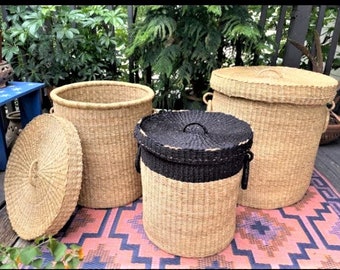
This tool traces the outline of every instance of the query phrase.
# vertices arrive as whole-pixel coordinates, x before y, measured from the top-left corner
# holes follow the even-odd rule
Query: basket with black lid
[[[249,163],[253,156],[251,150],[253,133],[249,124],[231,115],[218,112],[208,112],[197,110],[188,111],[165,111],[146,116],[137,123],[134,134],[139,146],[136,161],[136,169],[141,173],[143,196],[143,225],[148,238],[156,245],[168,253],[186,257],[203,257],[215,254],[227,247],[234,237],[236,225],[236,205],[240,188],[247,189]]]

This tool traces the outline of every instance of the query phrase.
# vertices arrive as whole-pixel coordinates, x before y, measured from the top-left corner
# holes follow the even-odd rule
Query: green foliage
[[[287,10],[280,42],[276,42],[276,29],[282,5],[268,5],[266,22],[263,28],[258,25],[262,5],[135,5],[136,20],[128,35],[127,10],[126,6],[83,5],[79,6],[58,5],[6,6],[8,16],[2,22],[4,41],[3,56],[13,67],[16,80],[35,81],[45,82],[47,86],[58,86],[79,81],[97,80],[121,80],[128,81],[133,72],[134,82],[146,84],[155,90],[154,106],[158,108],[184,108],[188,103],[186,99],[191,94],[200,99],[206,91],[210,91],[209,82],[211,72],[216,68],[238,65],[270,65],[273,52],[278,50],[277,66],[282,63],[290,22],[290,16],[293,6],[285,6]],[[330,41],[334,27],[336,8],[327,7],[324,22],[326,26],[320,34],[323,58],[328,54]],[[318,18],[318,6],[313,6],[306,45],[312,44],[313,34]],[[339,53],[333,63],[333,69],[340,68]],[[303,59],[301,67],[310,68],[308,59]]]
[[[235,54],[234,61],[227,64],[245,64],[241,58],[246,54],[253,54],[261,48],[261,33],[256,24],[252,19],[245,6],[238,6],[218,5],[214,6],[206,5],[164,5],[162,6],[150,6],[144,11],[142,20],[137,20],[133,30],[133,41],[127,48],[126,52],[128,56],[132,56],[138,63],[138,69],[145,70],[151,67],[152,71],[155,76],[153,82],[147,82],[156,90],[155,107],[165,106],[171,108],[176,104],[176,100],[185,98],[187,89],[192,89],[194,95],[199,98],[209,89],[210,73],[232,59],[225,51],[231,48]]]
[[[316,26],[318,19],[318,7],[314,5],[310,18],[310,26],[307,33],[306,40],[305,44],[294,44],[294,41],[291,41],[293,45],[297,47],[303,54],[301,65],[302,68],[310,70],[317,72],[323,72],[323,59],[327,59],[328,54],[334,29],[334,23],[336,19],[337,8],[333,7],[326,8],[322,29],[320,33],[315,33]],[[331,67],[336,70],[336,60]],[[313,48],[315,53],[313,55]]]
[[[261,52],[259,55],[260,63],[270,65],[271,61],[272,54],[274,51],[278,51],[278,57],[276,63],[278,65],[282,65],[285,47],[287,40],[288,32],[290,24],[290,15],[292,11],[292,6],[285,6],[287,9],[285,18],[283,22],[282,37],[278,43],[275,39],[277,32],[277,26],[281,13],[282,6],[278,5],[268,5],[267,14],[265,24],[262,30],[262,33],[265,33],[265,37],[262,39],[264,43],[260,45],[259,51]],[[249,5],[248,9],[252,16],[258,20],[259,20],[261,12],[261,6]]]
[[[7,247],[0,244],[0,269],[19,269],[23,266],[29,266],[35,269],[76,269],[83,258],[83,252],[80,246],[73,244],[68,247],[51,236],[47,237],[43,236],[36,239],[33,244],[25,247]],[[42,250],[48,250],[54,260],[52,261],[44,263]]]
[[[272,33],[273,29],[276,29],[277,21],[280,15],[281,5],[269,5],[268,7],[265,27],[264,31],[268,33],[267,41],[271,41],[267,45],[279,50],[279,57],[276,64],[281,65],[287,40],[290,23],[290,16],[293,6],[287,6],[287,10],[283,27],[282,38],[277,45],[274,41],[276,32]],[[326,59],[330,48],[330,44],[334,29],[334,22],[336,21],[337,7],[327,6],[324,17],[322,30],[319,34],[320,38],[322,56],[317,57],[317,59]],[[306,38],[306,42],[300,46],[301,50],[312,52],[312,47],[315,43],[315,32],[316,26],[319,16],[319,5],[314,5],[310,17],[309,26]],[[303,52],[303,55],[300,67],[305,69],[312,70],[313,66],[312,58],[316,58]],[[261,6],[248,6],[249,11],[255,16],[259,16],[259,10]],[[338,52],[332,64],[332,68],[336,69],[340,67],[340,55]],[[261,53],[264,58],[270,59],[270,55],[267,54],[265,49]],[[301,46],[306,48],[302,50]]]
[[[58,86],[79,81],[112,79],[127,76],[127,66],[122,61],[122,51],[127,41],[127,35],[126,22],[127,12],[119,6],[111,10],[102,5],[84,6],[74,9],[66,5],[38,5],[36,6],[8,6],[8,24],[2,22],[2,29],[4,29],[4,45],[3,54],[6,61],[10,62],[14,70],[16,78],[27,81],[35,81],[44,82],[48,85]]]

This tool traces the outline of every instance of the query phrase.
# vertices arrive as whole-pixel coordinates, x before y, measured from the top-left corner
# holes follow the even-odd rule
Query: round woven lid
[[[135,136],[141,146],[157,156],[170,161],[187,164],[192,164],[213,165],[217,163],[222,163],[230,161],[231,157],[238,157],[243,160],[245,151],[249,150],[252,144],[253,133],[249,124],[233,116],[219,112],[209,112],[198,110],[192,110],[188,111],[172,111],[162,112],[147,116],[140,120],[135,129]]]
[[[5,198],[8,214],[13,230],[22,238],[28,240],[32,240],[43,235],[54,235],[62,228],[70,217],[76,207],[80,191],[82,178],[82,153],[80,141],[77,131],[71,122],[65,119],[49,114],[43,114],[36,117],[22,130],[13,147],[9,157],[5,174],[4,185]]]
[[[210,80],[210,84],[211,88],[228,96],[235,97],[239,97],[254,100],[277,103],[285,103],[311,105],[323,105],[332,101],[336,93],[337,85],[337,80],[329,76],[319,73],[296,68],[280,66],[236,66],[218,69],[212,72]]]

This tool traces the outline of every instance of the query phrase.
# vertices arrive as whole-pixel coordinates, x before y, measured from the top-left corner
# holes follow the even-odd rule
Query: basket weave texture
[[[71,122],[63,118],[48,114],[42,114],[33,119],[21,132],[14,145],[8,160],[4,182],[4,188],[7,211],[13,230],[23,239],[28,240],[32,240],[43,235],[54,235],[62,228],[70,217],[76,207],[80,191],[82,178],[82,153],[80,140],[77,131]]]
[[[152,100],[154,96],[153,90],[146,86],[131,83],[112,81],[91,81],[71,84],[56,88],[51,91],[50,95],[53,102],[53,108],[54,114],[69,120],[74,124],[79,134],[83,151],[83,157],[84,169],[82,185],[78,203],[83,206],[94,208],[118,207],[129,203],[142,196],[141,179],[134,166],[135,154],[137,149],[133,134],[134,127],[140,118],[152,113]]]
[[[336,92],[337,81],[329,76],[305,70],[287,67],[278,67],[252,66],[250,67],[233,67],[214,70],[211,77],[210,84],[214,91],[209,110],[231,114],[249,123],[254,131],[254,143],[252,149],[255,158],[250,165],[249,184],[247,190],[240,190],[238,204],[257,208],[270,209],[287,206],[301,200],[309,186],[320,138],[328,123],[328,110],[326,104],[331,102]]]
[[[137,168],[140,164],[143,190],[143,225],[146,233],[151,241],[164,250],[175,255],[190,257],[202,257],[216,254],[227,246],[234,237],[236,218],[236,206],[238,194],[242,180],[244,164],[252,144],[252,130],[248,124],[230,115],[226,114],[191,110],[193,111],[161,112],[145,117],[136,125],[135,136],[140,146],[140,160],[137,155]]]
[[[156,245],[167,252],[173,254],[186,257],[203,257],[213,255],[221,251],[228,246],[234,237],[236,226],[236,209],[237,197],[239,192],[241,179],[241,172],[231,177],[216,181],[196,183],[173,180],[151,170],[141,161],[141,171],[143,187],[143,227],[149,239]]]

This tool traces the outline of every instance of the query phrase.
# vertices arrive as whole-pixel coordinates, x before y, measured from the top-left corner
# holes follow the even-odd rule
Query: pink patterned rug
[[[126,206],[107,209],[93,209],[82,207],[78,207],[72,217],[59,234],[61,241],[67,244],[75,243],[82,246],[85,257],[79,267],[83,269],[209,269],[293,269],[331,268],[340,269],[340,197],[328,180],[315,170],[312,176],[311,184],[304,198],[299,202],[292,206],[271,210],[260,210],[241,206],[237,206],[237,228],[234,238],[228,247],[221,252],[213,256],[202,258],[187,258],[171,255],[161,250],[148,239],[143,229],[142,218],[143,209],[142,198]]]

